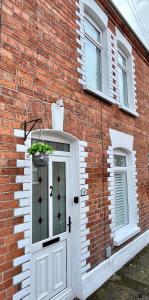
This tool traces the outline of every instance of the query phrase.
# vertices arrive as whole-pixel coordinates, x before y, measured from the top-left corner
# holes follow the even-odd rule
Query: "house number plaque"
[[[81,191],[81,196],[86,196],[87,195],[87,191],[84,187]]]

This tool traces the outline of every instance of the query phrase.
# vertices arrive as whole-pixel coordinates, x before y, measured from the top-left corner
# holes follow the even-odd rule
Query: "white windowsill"
[[[114,104],[115,102],[115,100],[111,97],[107,95],[99,90],[96,90],[86,85],[84,85],[83,88],[85,91],[98,97],[99,98],[101,98],[110,104]]]
[[[139,115],[137,112],[129,108],[122,105],[118,106],[120,107],[120,109],[126,112],[134,117],[138,117]]]
[[[140,232],[140,228],[136,226],[127,225],[117,230],[115,234],[114,240],[114,244],[115,246],[119,246],[134,236]]]

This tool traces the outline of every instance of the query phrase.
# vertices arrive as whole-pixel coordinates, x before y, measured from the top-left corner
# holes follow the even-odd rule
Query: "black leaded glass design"
[[[56,235],[66,231],[66,176],[65,163],[63,162],[54,162],[52,163],[53,175],[52,173],[53,179],[53,235]]]
[[[43,240],[49,237],[49,233],[48,224],[49,223],[48,216],[48,166],[38,168],[34,166],[34,163],[32,166],[32,242],[35,243],[39,241]]]

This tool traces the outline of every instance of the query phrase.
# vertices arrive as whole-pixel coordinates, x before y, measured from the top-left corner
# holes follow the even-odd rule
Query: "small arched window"
[[[109,148],[109,157],[110,169],[109,186],[110,194],[109,199],[111,203],[110,207],[111,211],[111,218],[112,222],[111,227],[113,229],[111,235],[113,237],[114,245],[119,246],[140,231],[138,224],[139,216],[138,218],[136,183],[137,182],[136,175],[136,154],[133,148],[133,136],[129,135],[125,133],[110,129],[111,146]]]
[[[128,200],[128,164],[127,153],[121,150],[115,150],[114,153],[114,185],[115,205],[115,225],[116,229],[120,228],[128,224],[129,222]]]

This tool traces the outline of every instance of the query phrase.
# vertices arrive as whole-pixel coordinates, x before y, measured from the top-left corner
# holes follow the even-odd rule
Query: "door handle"
[[[69,215],[68,220],[68,224],[67,225],[69,230],[69,234],[71,231],[71,226],[72,222],[71,221],[71,217]]]

